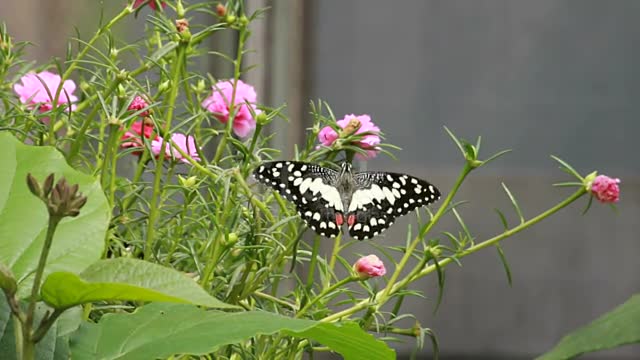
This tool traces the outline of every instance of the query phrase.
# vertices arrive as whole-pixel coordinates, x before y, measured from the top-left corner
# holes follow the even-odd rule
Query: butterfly
[[[325,237],[336,237],[340,232],[343,224],[347,224],[350,236],[355,239],[364,240],[378,235],[391,226],[397,217],[404,215],[417,208],[434,202],[439,199],[441,194],[437,188],[428,182],[405,174],[369,171],[353,173],[351,164],[347,162],[342,163],[340,171],[310,163],[291,161],[273,161],[260,164],[252,173],[257,181],[273,188],[294,204],[299,215],[314,232]]]

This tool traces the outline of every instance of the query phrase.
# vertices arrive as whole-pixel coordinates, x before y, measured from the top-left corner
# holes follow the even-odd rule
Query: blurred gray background
[[[508,213],[512,224],[516,219],[499,184],[504,181],[518,199],[526,217],[534,216],[562,199],[571,190],[552,188],[551,183],[570,180],[549,157],[550,153],[563,158],[584,174],[595,170],[622,179],[622,196],[616,212],[595,202],[587,215],[580,215],[587,201],[572,205],[554,217],[504,242],[503,246],[513,273],[514,283],[510,288],[496,252],[491,248],[463,259],[464,268],[449,266],[443,304],[434,316],[433,311],[437,289],[434,279],[425,279],[414,285],[429,298],[410,301],[408,310],[438,334],[443,359],[529,359],[551,348],[564,334],[585,324],[640,292],[640,235],[640,161],[636,141],[640,131],[640,0],[402,0],[310,0],[248,1],[253,9],[270,5],[271,9],[255,26],[249,63],[260,64],[246,79],[258,87],[259,101],[276,106],[287,102],[291,123],[275,125],[277,147],[284,149],[283,158],[289,157],[310,121],[308,100],[320,98],[329,102],[336,116],[367,113],[385,131],[388,141],[402,147],[395,160],[382,156],[361,166],[371,169],[406,172],[429,180],[447,194],[463,162],[460,155],[443,130],[444,125],[468,140],[482,135],[484,156],[508,147],[514,152],[471,175],[457,198],[471,202],[460,209],[477,242],[501,232],[501,224],[493,209],[497,207]],[[75,23],[86,33],[94,28],[101,2],[84,0],[0,1],[0,18],[18,40],[30,40],[38,45],[29,51],[30,58],[45,61],[51,56],[63,56]],[[640,346],[627,347],[591,355],[584,359],[640,359]],[[403,244],[410,215],[376,241],[382,244]],[[213,59],[201,67],[224,79],[226,69]],[[139,19],[121,32],[137,40],[142,31]],[[366,241],[353,248],[354,253],[377,253]],[[397,346],[400,354],[408,354],[415,345],[411,339]],[[217,47],[233,46],[233,34],[215,41]],[[438,230],[457,230],[450,218]],[[428,346],[418,357],[429,358],[431,350]],[[124,1],[107,2],[111,8],[123,5]]]

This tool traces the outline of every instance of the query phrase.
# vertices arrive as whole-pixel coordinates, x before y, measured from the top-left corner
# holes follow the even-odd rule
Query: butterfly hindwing
[[[254,172],[254,176],[258,181],[275,189],[284,197],[295,205],[297,212],[310,228],[321,236],[334,237],[338,235],[340,231],[342,215],[344,211],[340,194],[334,185],[337,180],[338,173],[331,169],[308,163],[291,161],[275,161],[262,163]]]
[[[423,180],[404,174],[381,172],[359,172],[354,175],[356,187],[347,210],[347,217],[350,235],[358,240],[366,239],[377,235],[388,228],[397,217],[404,215],[418,207],[430,204],[440,198],[440,192],[431,184]]]

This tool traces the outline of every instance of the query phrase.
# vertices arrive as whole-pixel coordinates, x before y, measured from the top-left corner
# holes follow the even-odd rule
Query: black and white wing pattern
[[[343,223],[343,216],[344,210],[341,195],[335,186],[339,173],[331,169],[308,163],[291,161],[273,161],[263,163],[254,171],[253,175],[258,181],[275,189],[284,197],[295,205],[299,215],[313,231],[322,236],[331,237],[337,236]]]
[[[349,233],[353,238],[363,240],[378,235],[392,225],[397,217],[404,215],[417,208],[434,202],[439,199],[441,194],[435,186],[423,180],[404,174],[381,172],[359,172],[354,174],[355,186],[347,212],[347,223],[349,227]]]

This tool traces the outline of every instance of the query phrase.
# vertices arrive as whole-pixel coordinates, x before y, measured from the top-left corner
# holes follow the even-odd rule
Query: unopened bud
[[[201,79],[197,82],[195,90],[198,92],[202,92],[206,90],[206,85],[204,80]]]
[[[266,125],[270,122],[270,118],[269,120],[268,117],[265,112],[261,112],[256,116],[256,120],[257,124],[262,125]]]
[[[42,188],[43,190],[43,195],[44,197],[48,197],[53,187],[53,185],[55,177],[53,173],[52,172],[45,180]]]
[[[17,283],[14,277],[9,268],[2,264],[0,264],[0,287],[7,295],[12,296],[16,294],[17,288]]]
[[[186,188],[192,188],[196,185],[197,181],[197,177],[196,176],[192,176],[187,178],[185,178],[179,175],[178,178],[181,185]]]
[[[236,20],[236,17],[232,15],[227,15],[225,18],[225,22],[230,26],[234,24]]]
[[[229,233],[228,238],[227,245],[232,246],[237,243],[239,238],[237,234],[238,233],[233,232],[231,233]]]
[[[28,173],[27,176],[27,184],[29,189],[32,194],[39,198],[43,198],[43,193],[41,188],[39,184],[35,178],[30,174],[32,173]]]
[[[221,3],[218,3],[216,6],[216,12],[219,17],[224,17],[226,14],[227,10],[225,6]]]

